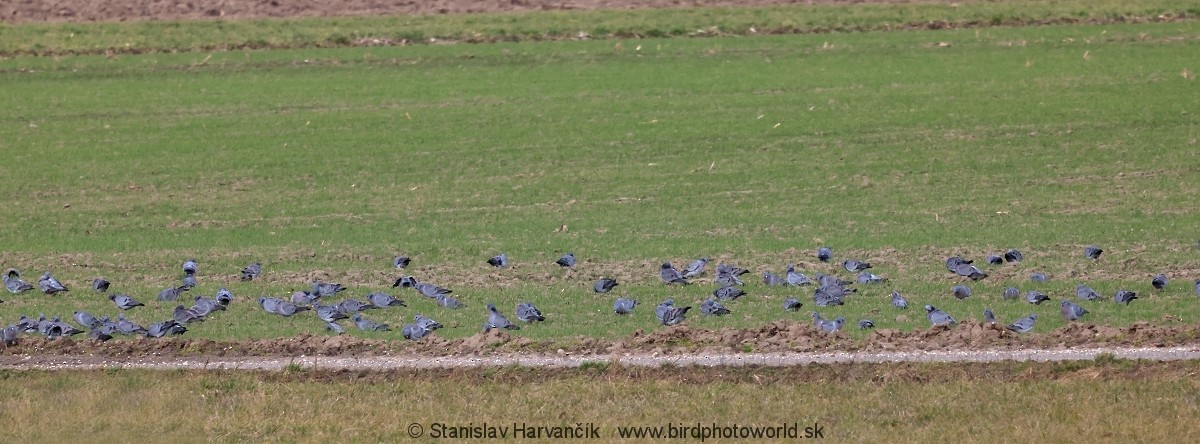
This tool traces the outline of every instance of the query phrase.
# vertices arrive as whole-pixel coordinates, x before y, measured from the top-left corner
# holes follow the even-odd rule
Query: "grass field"
[[[827,441],[905,442],[952,439],[965,442],[1098,440],[1128,442],[1185,442],[1195,439],[1196,429],[1188,424],[1197,411],[1195,363],[1154,363],[1102,360],[1064,364],[1037,364],[882,365],[707,369],[684,368],[632,369],[594,367],[564,372],[504,368],[482,371],[398,373],[228,372],[165,372],[143,371],[73,372],[0,371],[0,418],[10,439],[39,442],[77,438],[118,442],[143,435],[190,441],[407,441],[414,422],[429,439],[436,423],[461,426],[490,424],[511,427],[513,423],[545,427],[596,426],[600,441],[621,440],[618,427],[718,425],[769,426],[787,423],[820,427]]]
[[[667,289],[657,281],[657,265],[708,255],[752,269],[745,298],[729,305],[734,315],[718,319],[690,318],[687,324],[711,328],[759,326],[780,318],[806,319],[811,303],[795,315],[779,309],[786,296],[811,302],[811,290],[764,289],[756,276],[798,261],[805,272],[838,272],[811,257],[819,245],[833,246],[836,258],[868,259],[891,283],[864,288],[843,307],[822,311],[827,317],[872,318],[878,326],[908,329],[926,326],[924,315],[891,311],[886,295],[900,290],[915,307],[931,302],[960,318],[977,317],[989,306],[1004,320],[1041,312],[1038,333],[1062,326],[1055,303],[1040,307],[999,301],[1004,286],[1042,289],[1056,299],[1071,297],[1075,283],[1087,282],[1109,298],[1120,287],[1138,291],[1145,298],[1127,307],[1106,302],[1089,304],[1089,322],[1116,326],[1171,317],[1194,323],[1200,250],[1198,117],[1200,36],[1195,22],[1021,27],[688,39],[657,38],[388,47],[30,57],[0,59],[0,149],[4,154],[0,266],[20,268],[31,283],[46,269],[75,289],[69,296],[4,295],[0,320],[41,313],[68,317],[75,308],[115,316],[110,302],[85,290],[98,275],[150,305],[130,315],[145,324],[167,318],[173,305],[152,303],[156,292],[179,281],[181,261],[196,256],[201,266],[197,295],[228,287],[240,297],[233,309],[193,328],[188,336],[218,339],[281,337],[323,329],[312,316],[285,319],[263,315],[252,301],[262,295],[283,296],[319,278],[347,284],[355,297],[387,288],[400,273],[390,268],[392,254],[413,255],[412,275],[453,289],[471,307],[452,313],[404,290],[410,308],[367,315],[396,326],[420,311],[452,326],[438,333],[453,338],[476,334],[490,300],[509,313],[517,300],[536,302],[550,319],[516,334],[542,341],[587,336],[613,338],[656,327],[652,307],[666,297],[694,305],[710,294],[713,284]],[[953,253],[975,258],[1013,246],[1024,250],[1026,262],[993,270],[968,301],[954,301],[942,260]],[[617,276],[619,292],[643,302],[635,316],[617,319],[610,311],[612,296],[593,295],[590,284],[599,276]],[[265,265],[261,282],[237,283],[239,268],[257,260]],[[574,273],[561,272],[552,261],[568,250],[582,259]],[[3,27],[7,51],[21,48],[8,39],[49,24]],[[483,260],[503,250],[516,265],[493,271]],[[1151,292],[1148,278],[1163,271],[1173,280],[1166,292]],[[1095,242],[1107,250],[1098,263],[1081,258],[1082,247]],[[1047,284],[1028,283],[1034,270],[1051,274]],[[101,49],[113,44],[98,37],[83,46]],[[456,17],[497,22],[518,17]],[[392,339],[399,333],[353,334]]]

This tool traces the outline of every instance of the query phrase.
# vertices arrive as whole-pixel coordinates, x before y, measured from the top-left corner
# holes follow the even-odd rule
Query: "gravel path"
[[[655,367],[665,365],[688,366],[790,366],[817,363],[946,362],[1049,361],[1090,360],[1101,354],[1110,354],[1116,358],[1164,361],[1200,359],[1200,346],[1164,348],[1120,348],[1036,349],[1001,351],[927,351],[878,352],[697,354],[661,355],[640,354],[571,356],[551,355],[507,355],[480,357],[423,357],[419,356],[325,357],[167,358],[134,358],[126,359],[95,357],[43,356],[0,359],[0,369],[33,370],[84,370],[118,368],[168,370],[179,369],[230,370],[279,370],[294,364],[306,368],[340,370],[368,370],[518,366],[558,368],[577,367],[585,363],[619,363],[624,366]]]

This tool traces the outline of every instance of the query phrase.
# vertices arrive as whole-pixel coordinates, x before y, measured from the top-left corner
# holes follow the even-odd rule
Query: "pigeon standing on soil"
[[[952,288],[952,293],[954,297],[960,300],[965,299],[971,296],[971,289],[964,285],[957,285]]]
[[[1084,248],[1083,256],[1094,260],[1098,260],[1104,250],[1094,245],[1091,245]]]
[[[1153,287],[1158,290],[1163,290],[1168,284],[1168,277],[1164,274],[1158,274],[1153,277],[1151,283]]]
[[[1195,282],[1195,292],[1197,296],[1200,296],[1200,279],[1197,279]]]
[[[891,294],[891,303],[893,307],[901,309],[908,309],[908,303],[906,299],[897,291],[893,291]]]
[[[782,278],[775,274],[769,271],[763,271],[763,282],[765,286],[781,286],[787,283]]]
[[[67,292],[69,291],[64,285],[51,275],[52,274],[48,271],[43,274],[39,280],[39,287],[43,293],[48,295],[60,292]]]
[[[520,320],[527,323],[544,321],[545,319],[541,312],[533,303],[521,302],[516,306],[515,315]]]
[[[93,290],[99,293],[107,292],[110,286],[110,282],[102,277],[93,280],[92,285]]]
[[[1050,300],[1050,298],[1045,294],[1041,292],[1035,290],[1031,290],[1026,293],[1026,301],[1032,304],[1039,305],[1043,302]]]
[[[1074,321],[1078,319],[1089,312],[1087,310],[1072,302],[1067,300],[1062,300],[1060,303],[1060,312],[1066,321]]]
[[[256,262],[248,265],[241,270],[240,281],[251,281],[257,278],[261,273],[261,263]]]
[[[325,322],[326,330],[335,334],[340,335],[346,333],[343,327],[335,322],[331,321]]]
[[[996,254],[992,254],[987,257],[987,263],[994,266],[1003,265],[1004,263],[1004,259],[1002,255]]]
[[[573,252],[568,252],[557,260],[555,263],[563,268],[572,268],[576,263],[576,259]]]
[[[841,327],[844,322],[844,317],[839,317],[834,320],[830,320],[822,319],[818,312],[813,311],[811,315],[814,321],[814,326],[826,333],[833,333],[841,329]]]
[[[688,285],[689,283],[682,276],[678,270],[676,270],[670,262],[664,262],[661,267],[660,272],[660,279],[665,283],[669,285],[673,284]]]
[[[632,299],[624,298],[617,298],[614,302],[613,306],[613,310],[616,314],[621,315],[629,314],[636,307],[637,301]]]
[[[692,262],[683,270],[682,275],[683,278],[688,279],[702,275],[706,266],[709,261],[709,256],[704,256]]]
[[[7,290],[11,293],[18,294],[33,289],[33,286],[20,279],[19,271],[15,269],[8,269],[4,278]]]
[[[830,261],[832,257],[832,252],[830,248],[826,247],[820,247],[817,252],[816,257],[822,262],[826,262],[826,263]]]
[[[997,322],[996,318],[995,318],[994,314],[990,308],[985,308],[983,312],[984,317],[987,324],[996,324]]]
[[[507,268],[509,263],[507,255],[505,253],[501,253],[488,259],[487,262],[490,265],[496,268]]]
[[[842,264],[844,268],[848,271],[852,273],[856,273],[873,267],[871,264],[866,262],[862,262],[857,260],[845,260]]]
[[[1126,290],[1118,290],[1114,296],[1114,301],[1119,304],[1123,303],[1127,305],[1134,300],[1139,298],[1138,297],[1135,292],[1130,291]]]
[[[1008,330],[1021,334],[1027,333],[1032,330],[1037,319],[1038,315],[1035,313],[1023,318],[1022,318],[1007,326]]]
[[[1012,263],[1021,262],[1023,259],[1023,254],[1019,251],[1015,249],[1008,249],[1004,254],[1004,259],[1008,262]]]
[[[518,330],[521,328],[514,324],[510,323],[508,319],[497,310],[494,304],[490,303],[487,306],[489,313],[487,323],[484,324],[484,332],[488,332],[492,329],[499,329]]]
[[[5,347],[11,347],[16,345],[18,341],[18,336],[20,332],[18,331],[18,327],[14,325],[10,325],[0,330],[0,338],[2,338],[2,342]]]
[[[785,276],[787,284],[791,286],[797,286],[812,285],[812,281],[808,277],[802,273],[795,271],[794,264],[788,264],[786,274]]]
[[[929,321],[933,326],[946,325],[951,325],[956,324],[956,320],[945,312],[931,305],[924,305],[927,312],[927,317]]]
[[[382,308],[387,307],[404,307],[407,305],[401,300],[396,298],[389,294],[380,292],[373,292],[367,295],[367,299],[369,303],[376,307]]]
[[[186,275],[193,275],[197,273],[198,266],[194,258],[190,258],[182,264],[181,268]]]
[[[386,324],[382,324],[365,318],[360,314],[356,314],[351,318],[357,328],[363,331],[390,331],[390,327]]]
[[[803,303],[795,298],[787,298],[783,303],[783,309],[787,311],[798,311],[802,307]]]
[[[593,288],[594,292],[599,293],[606,293],[610,291],[618,285],[617,281],[614,279],[602,277],[595,283]]]
[[[415,324],[405,324],[402,328],[402,335],[404,339],[409,340],[418,340],[424,337],[428,332],[428,331],[422,328]]]
[[[415,314],[414,317],[414,324],[423,329],[429,331],[437,330],[443,327],[443,325],[437,321],[430,318],[426,317],[421,314]]]
[[[1101,297],[1098,292],[1087,286],[1083,284],[1078,284],[1075,289],[1075,293],[1078,299],[1086,301],[1094,301]]]
[[[125,334],[145,334],[147,329],[133,322],[128,320],[123,313],[119,313],[118,318],[117,327],[119,331]]]
[[[858,321],[858,326],[860,330],[872,329],[876,327],[872,320],[868,319],[863,319]]]
[[[109,298],[120,310],[129,310],[136,307],[145,305],[124,294],[110,294]]]
[[[728,309],[714,299],[706,299],[700,306],[700,310],[703,315],[710,316],[718,316],[732,313]]]
[[[721,287],[713,291],[713,296],[720,300],[734,300],[746,294],[745,291],[737,287],[730,286],[728,287]]]
[[[1004,300],[1018,300],[1021,296],[1020,290],[1014,287],[1008,287],[1004,290],[1003,297]]]
[[[165,301],[172,302],[176,300],[182,292],[185,292],[189,290],[189,288],[180,286],[181,287],[174,287],[165,289],[159,292],[157,296],[157,301]]]
[[[403,269],[409,266],[411,259],[407,256],[400,255],[402,256],[395,256],[393,259],[393,267],[396,269]]]

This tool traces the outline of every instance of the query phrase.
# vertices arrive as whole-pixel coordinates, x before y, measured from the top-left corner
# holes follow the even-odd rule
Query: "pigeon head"
[[[936,310],[936,309],[934,306],[930,305],[925,305],[924,307],[927,312],[932,312]]]
[[[661,267],[664,270],[673,268],[673,266],[669,263],[671,262],[664,262]]]

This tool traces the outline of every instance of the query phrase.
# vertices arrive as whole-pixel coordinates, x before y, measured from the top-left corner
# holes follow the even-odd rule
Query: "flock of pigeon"
[[[144,305],[126,294],[109,294],[108,298],[121,311],[116,320],[76,310],[72,317],[81,329],[56,317],[47,320],[43,314],[35,320],[22,315],[18,321],[1,329],[4,346],[15,345],[21,333],[37,333],[49,338],[67,337],[87,332],[90,338],[103,342],[118,334],[158,338],[186,333],[188,325],[225,310],[234,300],[234,294],[222,287],[212,298],[196,295],[190,308],[180,304],[175,307],[172,318],[144,327],[126,319],[124,312]],[[311,310],[330,332],[341,334],[345,331],[339,321],[349,319],[358,329],[366,331],[391,331],[390,326],[365,318],[363,311],[407,306],[402,300],[383,292],[370,292],[363,301],[351,298],[328,304],[322,302],[347,289],[340,284],[314,281],[311,290],[293,292],[288,299],[261,297],[256,301],[265,313],[288,317]],[[812,279],[789,264],[783,277],[764,270],[761,281],[767,286],[814,286],[812,302],[819,307],[843,305],[846,297],[857,291],[853,284],[879,284],[888,280],[868,271],[872,264],[848,258],[841,263],[843,268],[856,276],[854,282],[816,272]],[[732,312],[721,303],[745,296],[741,277],[751,272],[732,264],[717,264],[714,282],[719,286],[698,307],[703,316],[723,316]],[[451,296],[452,290],[402,275],[392,286],[411,289],[447,309],[458,309],[466,306]],[[710,258],[702,256],[680,271],[667,261],[661,265],[659,277],[666,285],[690,285],[689,280],[704,275]],[[196,285],[197,262],[190,258],[181,265],[184,273],[180,285],[164,289],[157,296],[158,301],[173,302]],[[946,259],[945,266],[949,272],[974,282],[988,277],[988,273],[969,260],[956,256]],[[404,339],[418,340],[444,325],[421,314],[416,314],[412,323],[404,325],[401,329]],[[672,298],[657,305],[655,316],[662,325],[669,326],[683,323],[691,306],[677,307]],[[517,330],[521,329],[489,302],[483,332],[495,329]],[[529,324],[546,320],[540,310],[530,302],[520,302],[513,313],[519,321]],[[1029,290],[1023,296],[1017,288],[1009,287],[1003,293],[1004,300],[1021,299],[1036,306],[1051,299],[1038,290]],[[3,277],[9,293],[18,294],[33,290],[33,286],[22,280],[18,270],[10,268]],[[845,318],[824,319],[814,310],[811,314],[814,327],[829,334],[843,329]],[[924,305],[927,319],[933,326],[957,324],[954,317],[931,305]],[[1090,312],[1070,300],[1060,300],[1060,313],[1068,322],[1077,320]],[[70,290],[46,271],[38,281],[38,289],[48,295]],[[987,256],[987,263],[994,266],[1023,260],[1021,252],[1011,249],[1004,253]],[[1019,333],[1032,331],[1039,317],[1034,313],[1007,325],[1007,329]],[[639,303],[632,298],[617,297],[611,309],[618,315],[630,315]],[[241,270],[241,281],[251,281],[262,275],[261,263],[252,263]],[[1080,283],[1075,292],[1080,301],[1094,301],[1102,297],[1094,290]],[[620,284],[614,279],[605,277],[595,282],[593,292],[608,293]],[[1113,302],[1127,305],[1138,298],[1135,292],[1123,289],[1114,293]],[[971,297],[971,289],[966,284],[953,286],[950,293],[959,300]],[[487,260],[488,265],[499,268],[509,267],[508,256],[502,253]],[[890,304],[898,309],[908,309],[908,301],[898,292],[892,291]],[[558,266],[573,269],[577,261],[572,252],[555,261]],[[107,293],[111,284],[101,277],[92,282],[94,292]],[[783,310],[798,311],[804,304],[794,297],[783,301]],[[1168,285],[1167,276],[1160,274],[1152,278],[1151,285],[1160,291]],[[1084,248],[1084,257],[1098,259],[1104,251],[1094,245]],[[832,261],[832,250],[822,246],[815,256],[822,262]],[[406,255],[393,258],[395,269],[406,269],[411,261]],[[856,322],[860,329],[874,328],[873,320],[863,319]],[[997,323],[991,309],[983,311],[985,322]],[[1043,281],[1048,278],[1042,273],[1033,273],[1030,280]],[[1196,279],[1196,294],[1200,297],[1200,279]]]

